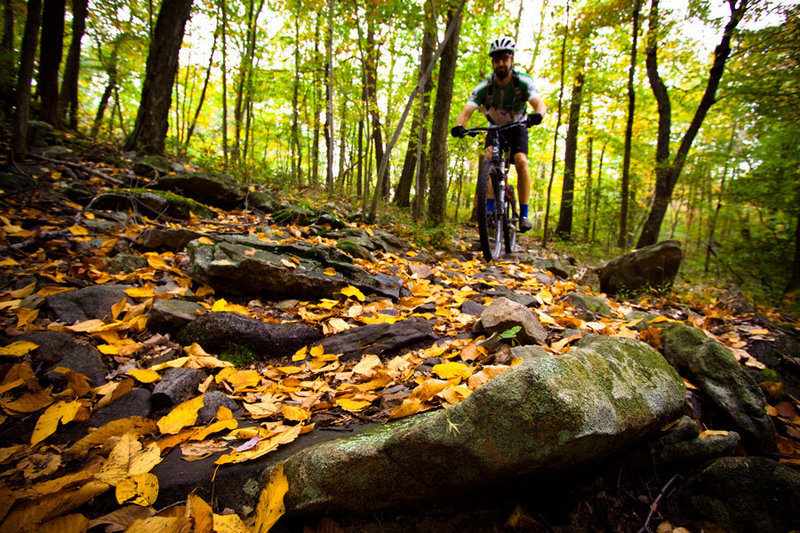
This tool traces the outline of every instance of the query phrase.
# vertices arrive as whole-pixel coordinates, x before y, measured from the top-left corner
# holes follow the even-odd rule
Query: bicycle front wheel
[[[497,189],[495,181],[498,181],[491,174],[491,163],[485,161],[482,165],[479,174],[476,193],[477,199],[477,207],[478,225],[480,244],[484,259],[488,262],[495,260],[499,257],[503,243],[503,225],[498,216],[500,202],[496,202],[496,209],[492,212],[488,211],[486,203],[488,196],[490,179],[495,186],[493,190]]]
[[[515,250],[517,239],[517,230],[516,226],[517,222],[516,217],[512,217],[514,206],[512,205],[513,197],[510,198],[506,196],[504,213],[503,216],[503,229],[505,249],[506,254],[513,254]]]

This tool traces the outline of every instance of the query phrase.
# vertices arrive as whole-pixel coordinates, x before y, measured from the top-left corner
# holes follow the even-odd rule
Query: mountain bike
[[[518,215],[514,195],[514,189],[508,183],[508,172],[512,163],[510,149],[504,137],[498,134],[494,136],[491,160],[483,162],[480,169],[476,188],[478,225],[480,244],[484,259],[488,262],[498,260],[504,245],[506,254],[513,254],[516,244]],[[501,125],[471,128],[464,131],[466,135],[475,136],[482,132],[494,131],[499,132],[519,127],[529,127],[526,120]],[[490,184],[495,197],[495,208],[493,212],[488,211],[486,201],[488,197]],[[501,195],[496,191],[502,191]]]

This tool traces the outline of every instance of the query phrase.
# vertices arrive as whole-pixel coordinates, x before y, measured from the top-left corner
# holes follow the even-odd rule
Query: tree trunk
[[[333,135],[333,30],[333,10],[334,0],[328,0],[328,23],[326,45],[326,102],[327,100],[326,113],[325,134],[327,159],[326,182],[326,189],[329,196],[333,194],[334,190],[333,164],[334,158]]]
[[[27,14],[20,55],[20,64],[16,88],[16,109],[13,117],[11,147],[16,157],[23,158],[27,150],[27,137],[30,108],[31,84],[41,19],[42,4],[40,0],[28,0]]]
[[[314,126],[311,157],[312,161],[311,184],[318,185],[319,181],[319,153],[320,131],[320,122],[322,95],[322,80],[320,80],[319,71],[315,68],[315,72],[314,76],[316,89],[314,103],[314,119],[313,126]],[[319,50],[320,36],[320,28],[322,17],[317,11],[316,20],[314,42],[314,52],[315,66],[320,54]]]
[[[549,234],[548,236],[551,195],[556,165],[558,134],[561,125],[565,66],[565,60],[567,37],[569,33],[569,10],[570,4],[567,0],[566,7],[566,19],[563,28],[564,35],[562,41],[560,64],[560,84],[557,111],[557,123],[554,132],[554,139],[550,175],[546,197],[542,247],[547,248]]]
[[[375,37],[376,13],[374,8],[368,8],[367,15],[366,58],[365,71],[368,96],[368,105],[371,125],[372,127],[372,142],[375,152],[375,168],[380,169],[384,156],[384,148],[382,140],[382,131],[379,112],[377,96],[377,74],[380,51],[375,41]]]
[[[593,155],[594,133],[593,118],[591,101],[590,99],[588,108],[589,126],[590,133],[587,137],[586,144],[586,175],[587,179],[584,202],[584,207],[585,213],[584,218],[585,222],[584,224],[583,239],[588,240],[589,229],[591,222],[591,202],[593,190],[593,177],[592,173],[593,167]]]
[[[59,124],[59,71],[63,53],[63,43],[65,8],[65,0],[44,0],[42,18],[42,28],[40,40],[40,55],[37,91],[40,98],[39,119],[58,128]]]
[[[718,196],[716,204],[709,227],[708,241],[706,248],[706,254],[704,266],[704,272],[708,274],[710,262],[710,257],[713,253],[714,237],[717,219],[722,206],[722,200],[726,190],[726,185],[727,175],[729,168],[729,163],[737,130],[737,125],[735,120],[731,130],[731,136],[727,147],[724,167]],[[734,161],[734,176],[736,176],[737,161]]]
[[[202,109],[210,80],[210,76],[217,44],[218,32],[215,31],[207,69],[205,75],[203,85],[197,106],[191,122],[188,128],[184,145],[184,149],[188,149],[189,144],[195,128],[200,113]]]
[[[555,231],[558,238],[568,241],[571,237],[572,226],[577,146],[584,81],[584,69],[587,49],[582,45],[589,42],[587,37],[579,37],[581,45],[577,62],[578,67],[573,86],[569,113],[567,134],[565,140],[564,173],[559,218]]]
[[[620,226],[617,246],[623,249],[627,248],[629,239],[627,222],[628,218],[628,207],[630,164],[632,143],[632,137],[635,108],[635,74],[637,58],[637,49],[639,18],[641,6],[641,0],[635,0],[633,8],[633,24],[631,54],[627,88],[628,92],[628,111],[626,125],[623,161],[623,167],[621,183]]]
[[[295,10],[295,50],[294,52],[295,68],[293,86],[292,113],[291,146],[291,164],[292,180],[298,187],[302,186],[300,163],[301,152],[299,138],[299,97],[300,75],[300,21],[299,10]]]
[[[148,154],[159,155],[164,153],[166,136],[168,128],[168,115],[171,104],[171,92],[178,66],[179,53],[185,30],[185,25],[189,18],[192,4],[191,0],[164,0],[159,13],[147,60],[145,77],[140,104],[133,132],[128,138],[125,144],[126,150],[134,150]]]
[[[16,69],[15,52],[15,37],[14,26],[15,22],[14,11],[11,4],[11,0],[2,0],[3,22],[3,28],[2,41],[0,45],[0,106],[7,117],[11,115],[14,104],[14,90]]]
[[[671,126],[671,113],[668,92],[658,72],[657,48],[657,36],[660,26],[658,11],[658,0],[651,0],[650,25],[648,36],[646,63],[648,78],[658,105],[659,121],[656,149],[656,181],[653,194],[653,203],[637,244],[637,248],[657,243],[661,225],[668,207],[670,198],[684,165],[687,155],[708,111],[715,101],[715,95],[724,70],[725,63],[731,51],[730,44],[733,33],[741,20],[748,6],[748,0],[727,0],[732,14],[726,25],[719,45],[715,48],[713,64],[711,68],[704,93],[688,128],[683,137],[673,160],[669,162],[669,141]]]
[[[419,108],[416,108],[413,116],[407,150],[400,178],[395,192],[394,203],[400,207],[410,207],[410,194],[411,188],[415,181],[415,175],[417,167],[417,161],[418,146],[424,146],[422,138],[427,135],[424,131],[427,127],[426,123],[430,102],[429,94],[433,86],[433,79],[429,76],[424,85],[424,89],[420,97],[421,102]],[[421,56],[418,77],[418,81],[427,70],[434,52],[435,44],[435,19],[432,8],[432,0],[427,0],[425,4],[425,31],[423,36]]]
[[[223,168],[227,171],[229,163],[228,128],[228,112],[227,89],[228,80],[227,73],[227,11],[226,0],[220,0],[221,27],[222,37],[222,132],[223,156]]]
[[[81,42],[85,29],[85,21],[88,11],[88,0],[72,0],[72,37],[65,65],[61,88],[59,107],[60,122],[73,131],[77,130],[78,122],[78,90]]]
[[[792,267],[792,272],[784,292],[785,297],[795,293],[800,289],[800,210],[798,210],[798,216],[795,231],[795,246],[794,257]],[[799,193],[796,197],[800,197]]]
[[[443,48],[440,62],[439,79],[431,129],[430,170],[430,192],[428,206],[428,217],[430,222],[437,225],[444,224],[446,217],[446,200],[448,159],[447,150],[447,137],[449,133],[448,125],[450,114],[454,77],[458,55],[458,45],[462,19],[460,10],[454,14],[452,8],[448,13],[448,26],[453,25],[452,35]]]

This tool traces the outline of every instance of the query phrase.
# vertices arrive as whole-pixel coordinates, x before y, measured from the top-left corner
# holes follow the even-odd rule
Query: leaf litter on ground
[[[420,279],[423,264],[413,262],[414,251],[405,256],[381,251],[376,262],[357,259],[356,263],[369,272],[401,276],[410,295],[396,302],[366,294],[354,287],[344,288],[339,299],[300,302],[288,311],[298,320],[318,325],[328,335],[361,325],[392,322],[419,315],[435,322],[434,330],[445,339],[430,347],[409,351],[386,360],[368,352],[357,361],[342,361],[339,354],[326,353],[321,345],[307,346],[282,362],[237,369],[196,345],[180,346],[147,330],[147,316],[155,298],[171,298],[192,291],[207,312],[230,311],[265,320],[279,320],[259,301],[235,303],[216,297],[211,287],[193,282],[185,272],[182,254],[146,252],[147,266],[130,273],[111,274],[101,267],[119,238],[133,239],[154,221],[128,225],[122,234],[104,235],[100,248],[77,247],[97,235],[83,224],[93,216],[37,211],[35,219],[48,221],[36,231],[57,231],[33,252],[0,261],[7,279],[23,279],[35,272],[45,283],[32,282],[0,294],[3,327],[8,335],[43,329],[70,331],[96,346],[112,364],[128,368],[103,386],[91,388],[88,377],[69,369],[56,369],[64,378],[57,386],[39,381],[27,361],[36,344],[20,340],[0,347],[3,375],[0,385],[0,425],[25,418],[35,419],[30,435],[0,450],[0,530],[7,531],[82,531],[102,525],[128,531],[181,531],[193,525],[195,531],[268,531],[282,515],[286,481],[279,466],[260,495],[253,515],[218,514],[197,494],[188,495],[185,505],[158,511],[154,508],[160,481],[151,471],[167,452],[179,446],[185,461],[215,457],[218,466],[255,460],[315,429],[320,414],[331,414],[324,423],[343,425],[367,421],[384,422],[432,409],[452,407],[519,361],[500,363],[480,344],[481,338],[462,338],[475,320],[459,310],[463,301],[480,295],[473,287],[478,276],[486,286],[501,285],[500,278],[490,279],[483,261],[448,258],[430,266],[430,279]],[[634,308],[655,312],[669,308],[668,299],[641,300],[635,304],[608,303],[619,316],[585,322],[562,297],[572,290],[590,290],[560,279],[547,287],[537,280],[535,266],[510,262],[499,265],[506,273],[502,286],[535,299],[538,319],[554,335],[544,349],[553,354],[565,353],[581,335],[560,336],[565,329],[640,339],[659,348],[658,321],[675,320],[663,314],[642,328],[622,317]],[[107,423],[72,443],[56,439],[59,427],[86,422],[90,414],[137,388],[154,386],[167,370],[182,367],[206,370],[210,375],[193,396],[155,419],[131,417]],[[23,304],[25,298],[47,296],[86,285],[112,282],[134,284],[126,293],[135,302],[119,301],[108,318],[73,324],[54,323]],[[700,327],[729,347],[743,364],[757,367],[759,362],[746,352],[747,338],[770,335],[766,328],[737,326],[740,319],[716,304],[702,307],[684,322]],[[777,442],[784,462],[800,467],[800,404],[782,391],[780,383],[763,384],[770,400],[769,413],[787,432]],[[244,407],[239,421],[222,406],[212,421],[198,427],[197,416],[208,390],[220,390]],[[7,244],[27,242],[37,234],[27,229],[31,212],[15,208],[2,213],[3,236]],[[120,508],[102,517],[85,517],[84,503],[112,490]],[[285,243],[305,239],[314,244],[335,245],[334,241],[294,228]],[[192,220],[187,227],[214,233],[213,221]],[[705,326],[712,322],[730,324],[722,334],[712,334]],[[399,387],[402,392],[381,408],[387,390]],[[179,353],[169,361],[147,364],[173,349]],[[241,229],[248,233],[259,220],[251,214]],[[282,263],[288,268],[299,268],[299,261],[291,256]],[[169,280],[172,288],[164,293],[155,289]],[[434,311],[416,311],[423,304]],[[228,223],[240,223],[233,214]]]

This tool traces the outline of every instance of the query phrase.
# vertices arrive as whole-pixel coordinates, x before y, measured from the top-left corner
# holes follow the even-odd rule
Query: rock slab
[[[653,289],[662,289],[671,286],[679,270],[683,255],[679,241],[670,240],[644,247],[616,258],[610,261],[598,269],[601,291],[610,294],[616,294],[622,292],[634,292]]]
[[[474,392],[465,401],[449,409],[424,413],[348,438],[323,443],[298,452],[282,463],[290,486],[284,500],[289,514],[315,514],[329,512],[371,512],[382,509],[408,507],[453,496],[519,477],[546,476],[617,452],[658,429],[663,423],[675,417],[684,402],[684,382],[658,352],[636,340],[601,338],[564,356],[547,356],[530,359],[511,368]],[[274,465],[262,474],[262,484],[267,481]]]

